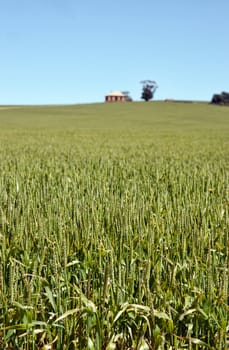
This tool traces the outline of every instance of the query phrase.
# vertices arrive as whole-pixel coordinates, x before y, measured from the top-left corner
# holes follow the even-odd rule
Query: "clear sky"
[[[154,80],[160,85],[155,94],[155,100],[170,98],[181,99],[210,100],[213,94],[229,90],[229,0],[115,0],[0,0],[0,104],[59,104],[97,102],[104,102],[104,95],[114,90],[128,90],[134,100],[140,100],[141,92],[140,81],[146,79]]]

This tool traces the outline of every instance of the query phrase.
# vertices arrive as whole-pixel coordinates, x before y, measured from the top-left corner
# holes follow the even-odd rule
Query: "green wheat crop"
[[[228,274],[229,270],[229,108],[198,104],[189,105],[153,102],[109,105],[26,107],[0,110],[0,345],[0,349],[40,350],[55,349],[135,350],[227,349],[229,338]]]

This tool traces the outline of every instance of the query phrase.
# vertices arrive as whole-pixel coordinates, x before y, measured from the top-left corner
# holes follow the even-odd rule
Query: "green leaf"
[[[146,342],[144,338],[141,338],[140,342],[139,342],[137,350],[149,350],[150,349],[148,344]]]
[[[54,311],[55,313],[56,311],[56,305],[52,292],[48,286],[45,287],[46,295],[47,296],[50,303],[51,304]]]
[[[77,308],[70,310],[66,311],[66,312],[56,319],[54,323],[58,322],[66,318],[67,317],[72,315],[78,312],[79,310],[79,308]]]
[[[191,338],[188,340],[190,340],[192,344],[205,346],[206,347],[210,349],[212,349],[212,347],[206,343],[199,339],[195,338]]]
[[[29,329],[33,327],[33,323],[27,323],[29,324],[22,323],[20,324],[18,324],[4,327],[0,328],[0,330],[25,330]]]
[[[113,342],[111,342],[107,345],[106,350],[115,350],[116,348],[116,344]]]
[[[138,304],[131,304],[129,305],[131,309],[137,311],[135,310],[141,311],[145,311],[146,313],[150,313],[151,310],[150,307]]]
[[[24,305],[23,305],[20,303],[15,301],[14,300],[13,305],[21,309],[22,310],[33,310],[34,308],[35,307]]]
[[[164,312],[161,312],[157,310],[153,309],[153,315],[158,318],[169,320],[171,320],[169,316]]]
[[[89,336],[88,341],[88,350],[94,350],[95,349],[94,344],[91,338]]]
[[[67,263],[66,267],[68,267],[72,266],[76,264],[79,264],[81,262],[79,260],[75,260],[73,261],[72,261],[68,263]]]
[[[181,322],[184,318],[185,317],[188,315],[195,313],[197,310],[196,308],[192,308],[194,309],[190,309],[186,311],[180,315],[179,319]]]
[[[127,309],[129,306],[129,304],[128,303],[124,303],[121,307],[121,309],[117,314],[114,319],[113,324],[117,322],[117,321],[120,317]]]

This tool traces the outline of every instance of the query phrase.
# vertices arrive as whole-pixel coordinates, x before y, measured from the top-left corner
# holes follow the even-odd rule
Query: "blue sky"
[[[229,91],[229,19],[229,0],[147,0],[143,1],[135,0],[116,1],[92,0],[0,0],[0,104],[57,104],[103,102],[105,94],[113,90],[128,90],[134,100],[140,100],[141,92],[140,81],[144,79],[154,80],[160,85],[155,95],[155,100],[170,98],[183,99],[210,100],[214,92]]]

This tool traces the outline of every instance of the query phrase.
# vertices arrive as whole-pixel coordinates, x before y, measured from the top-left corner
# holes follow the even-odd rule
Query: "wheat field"
[[[202,103],[193,104],[150,102],[144,103],[105,104],[61,106],[20,106],[0,108],[0,343],[0,349],[40,350],[55,349],[136,350],[227,349],[229,338],[228,274],[229,270],[229,109]]]

